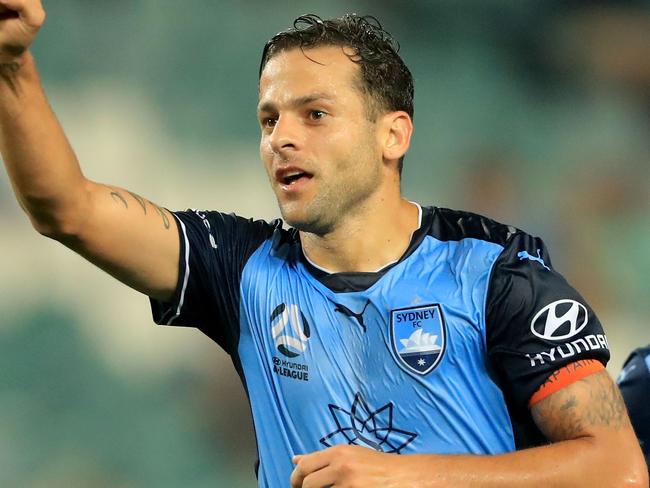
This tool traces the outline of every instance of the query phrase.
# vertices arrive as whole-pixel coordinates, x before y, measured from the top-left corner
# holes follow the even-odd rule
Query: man
[[[650,470],[650,409],[648,405],[650,401],[650,344],[648,346],[634,350],[627,359],[621,372],[618,377],[617,381],[629,413],[630,418],[644,454],[649,472]]]
[[[172,213],[131,192],[86,180],[40,88],[33,58],[27,50],[45,17],[38,0],[0,0],[9,10],[0,28],[3,84],[0,88],[1,150],[18,199],[39,232],[60,241],[127,284],[151,297],[156,322],[198,327],[229,352],[250,398],[260,457],[259,485],[297,487],[458,486],[648,486],[644,463],[618,391],[602,366],[608,360],[607,341],[595,316],[583,300],[554,270],[541,240],[474,214],[422,207],[400,196],[400,170],[412,134],[412,77],[384,31],[372,20],[350,15],[330,22],[306,15],[266,45],[260,70],[258,113],[261,130],[260,153],[283,216],[292,229],[284,231],[280,221],[268,223],[215,212],[188,211]],[[515,451],[548,441],[552,444]]]

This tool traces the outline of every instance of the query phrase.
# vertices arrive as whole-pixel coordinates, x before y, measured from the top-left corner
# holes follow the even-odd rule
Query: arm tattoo
[[[146,206],[146,202],[145,199],[136,194],[129,191],[127,192],[139,203],[143,210],[145,215],[147,214]]]
[[[16,82],[16,75],[19,70],[21,66],[18,62],[13,62],[7,63],[0,64],[0,77],[7,85],[10,89],[14,95],[18,95],[18,88]]]
[[[152,205],[162,218],[165,229],[169,229],[170,225],[169,219],[168,218],[164,212],[164,210],[152,203]]]
[[[546,398],[533,407],[531,412],[535,421],[546,437],[552,441],[566,440],[588,435],[593,427],[609,427],[619,431],[627,422],[626,409],[618,388],[605,371],[601,371],[588,376],[562,389]]]
[[[617,431],[624,425],[627,418],[627,413],[623,399],[618,386],[604,373],[597,378],[601,388],[590,388],[590,402],[595,406],[587,411],[587,419],[590,424],[596,426],[613,426]]]
[[[114,191],[110,193],[111,197],[116,201],[121,201],[128,210],[128,204],[124,197],[118,192],[116,191]]]
[[[145,215],[147,215],[147,208],[146,204],[149,203],[160,216],[162,220],[164,226],[167,231],[170,227],[170,221],[164,210],[160,207],[148,200],[147,200],[140,196],[127,190],[127,193],[133,197],[138,203],[141,207]],[[110,195],[116,202],[120,202],[124,205],[125,209],[129,208],[127,200],[122,195],[119,191],[112,190]]]

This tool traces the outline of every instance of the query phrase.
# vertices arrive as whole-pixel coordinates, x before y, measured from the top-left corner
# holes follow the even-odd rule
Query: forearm
[[[452,486],[456,488],[470,487],[475,488],[492,488],[563,487],[572,488],[597,486],[601,488],[646,487],[647,483],[642,474],[625,467],[629,464],[626,456],[637,447],[618,444],[603,445],[602,441],[589,437],[585,437],[551,444],[546,446],[493,456],[441,455],[413,455],[403,456],[402,463],[404,470],[399,470],[409,476],[401,486],[427,488]]]
[[[73,151],[47,100],[41,85],[33,57],[27,51],[19,63],[0,65],[0,151],[15,193],[21,205],[30,216],[36,228],[45,233],[50,233],[63,222],[70,221],[69,214],[78,213],[85,200],[85,180]]]

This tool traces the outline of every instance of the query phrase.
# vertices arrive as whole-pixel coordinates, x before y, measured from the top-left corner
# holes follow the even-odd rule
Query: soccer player
[[[650,471],[650,356],[650,344],[648,346],[634,350],[627,359],[622,370],[617,379],[618,384],[629,412],[629,416],[643,451],[649,471]]]
[[[149,296],[157,323],[198,327],[229,353],[250,398],[260,457],[258,480],[262,487],[427,487],[648,486],[645,464],[617,387],[603,369],[608,357],[607,340],[593,311],[553,268],[543,242],[519,230],[473,214],[419,205],[401,197],[400,172],[412,132],[413,80],[387,33],[373,20],[352,15],[329,21],[306,15],[266,44],[260,68],[258,114],[261,131],[260,153],[288,229],[279,220],[269,223],[211,211],[170,212],[131,192],[87,180],[45,98],[29,48],[45,17],[39,0],[0,0],[9,9],[0,23],[0,149],[18,199],[37,231],[66,245],[117,278]]]

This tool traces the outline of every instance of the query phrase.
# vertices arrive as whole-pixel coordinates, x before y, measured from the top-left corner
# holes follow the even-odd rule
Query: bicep
[[[62,242],[88,260],[127,285],[145,294],[162,300],[169,299],[174,293],[178,277],[180,245],[179,234],[176,220],[169,211],[132,192],[115,187],[89,182],[87,189],[87,215],[82,217],[74,235],[66,237]]]
[[[572,383],[535,404],[531,409],[532,417],[539,428],[549,440],[554,442],[585,437],[610,436],[614,438],[634,439],[634,433],[631,427],[623,400],[617,386],[606,371],[600,371]]]

